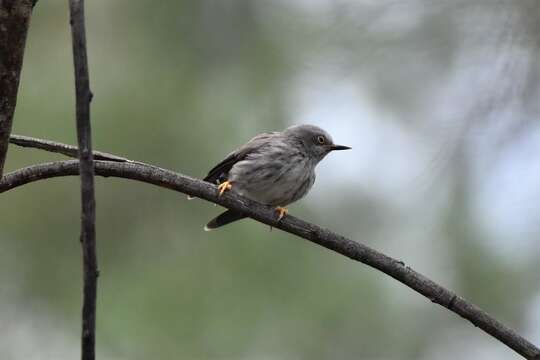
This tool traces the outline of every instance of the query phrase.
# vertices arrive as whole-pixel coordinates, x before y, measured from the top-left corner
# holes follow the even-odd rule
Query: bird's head
[[[314,125],[296,125],[286,129],[283,133],[286,136],[293,137],[301,142],[305,149],[309,157],[313,159],[317,162],[321,161],[326,155],[332,151],[339,150],[347,150],[352,148],[347,146],[334,144],[332,137],[324,130]]]

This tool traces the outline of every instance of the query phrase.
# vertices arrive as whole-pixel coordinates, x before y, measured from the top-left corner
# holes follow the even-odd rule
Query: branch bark
[[[95,360],[95,329],[96,315],[97,281],[98,274],[95,233],[95,206],[93,157],[91,137],[90,106],[92,95],[90,91],[86,43],[84,9],[84,0],[70,0],[70,20],[72,37],[76,97],[76,118],[77,136],[79,148],[79,170],[81,182],[81,229],[80,240],[82,244],[84,281],[83,292],[81,355],[83,360]]]
[[[26,39],[34,1],[28,0],[0,0],[0,114],[0,177],[2,177],[8,146],[8,140],[11,132],[14,112],[15,110]]]
[[[217,197],[217,189],[215,185],[177,173],[154,166],[138,162],[128,161],[124,162],[94,161],[96,174],[105,177],[111,176],[135,180],[170,189],[203,199],[243,213],[256,220],[300,237],[381,271],[390,276],[434,302],[457,314],[483,330],[527,359],[540,360],[540,349],[514,331],[485,312],[480,308],[407,266],[402,262],[379,252],[367,246],[315,225],[289,215],[277,222],[274,209],[240,196],[232,192],[225,192],[222,197]],[[36,165],[24,168],[8,174],[0,182],[0,193],[38,180],[62,176],[73,176],[79,173],[78,161],[69,160]],[[34,139],[35,143],[42,140]]]
[[[12,134],[9,138],[9,142],[22,147],[35,148],[51,152],[63,154],[69,157],[78,158],[78,147],[48,140],[37,139],[30,137]],[[93,156],[95,160],[101,160],[125,162],[130,160],[123,157],[99,151],[93,151]]]

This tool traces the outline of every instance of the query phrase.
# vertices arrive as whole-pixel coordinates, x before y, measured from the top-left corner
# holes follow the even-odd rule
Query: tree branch
[[[28,27],[34,3],[29,0],[0,0],[0,109],[0,178],[2,177],[8,146],[8,139],[11,133],[14,111],[15,111],[18,89]]]
[[[50,152],[63,154],[69,157],[78,158],[78,149],[76,146],[64,144],[48,140],[37,139],[30,137],[12,134],[9,138],[9,142],[22,147],[35,148]],[[97,151],[93,151],[93,156],[95,160],[102,160],[123,162],[130,161],[126,158],[103,152]]]
[[[76,98],[76,112],[77,136],[79,147],[79,168],[81,183],[81,229],[80,240],[82,245],[84,281],[83,289],[82,326],[81,352],[83,360],[95,360],[95,329],[96,315],[97,281],[98,274],[95,233],[95,217],[94,172],[91,136],[90,111],[90,104],[92,95],[90,91],[85,31],[84,0],[70,0],[70,20],[72,36]]]
[[[540,360],[540,349],[522,337],[513,330],[498,321],[476,306],[407,266],[402,262],[333,232],[289,215],[277,222],[274,209],[240,196],[233,192],[225,192],[222,197],[217,197],[217,189],[215,185],[168,170],[138,162],[124,162],[94,161],[96,174],[105,177],[111,176],[135,180],[170,189],[203,199],[243,213],[255,220],[298,236],[379,270],[390,276],[436,303],[459,315],[517,352],[527,359]],[[79,173],[78,161],[69,160],[36,165],[24,168],[8,174],[0,182],[0,193],[38,180],[62,176],[73,176]],[[34,143],[42,140],[34,139]]]

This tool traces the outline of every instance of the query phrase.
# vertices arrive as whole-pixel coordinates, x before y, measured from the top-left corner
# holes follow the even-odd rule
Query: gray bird
[[[330,135],[320,128],[312,125],[296,125],[288,128],[282,132],[272,132],[259,134],[244,145],[231,153],[222,161],[210,170],[204,180],[218,185],[220,197],[225,191],[232,190],[241,195],[266,205],[275,206],[279,221],[287,212],[286,206],[300,199],[306,195],[314,183],[315,179],[315,167],[329,152],[336,150],[346,150],[351,148],[343,145],[335,145]],[[228,210],[211,220],[205,227],[205,231],[209,231],[246,217],[243,213]]]

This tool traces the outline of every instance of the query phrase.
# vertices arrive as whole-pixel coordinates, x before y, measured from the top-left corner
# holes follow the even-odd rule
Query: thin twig
[[[11,132],[14,112],[15,110],[19,83],[28,28],[34,3],[29,0],[1,0],[0,3],[0,111],[0,177],[2,177],[8,146],[8,139]]]
[[[379,270],[390,276],[426,297],[431,301],[440,305],[459,315],[517,352],[527,359],[540,360],[540,349],[481,309],[407,266],[402,262],[333,232],[289,215],[278,222],[273,209],[243,197],[233,192],[228,192],[219,197],[215,185],[154,166],[133,162],[120,162],[94,161],[96,175],[107,177],[111,176],[141,181],[180,192],[206,200],[243,213],[255,220],[298,236]],[[0,182],[0,193],[34,181],[56,177],[77,175],[79,171],[78,160],[68,160],[27,167],[8,174]]]
[[[83,292],[81,353],[83,360],[95,360],[95,330],[96,314],[97,280],[98,275],[95,234],[95,204],[93,156],[91,143],[90,104],[92,96],[90,91],[85,33],[84,0],[70,0],[70,20],[72,36],[76,98],[76,111],[77,137],[79,148],[79,167],[81,183],[81,229],[80,240],[82,244],[84,281]]]
[[[35,148],[51,152],[63,154],[69,157],[78,158],[78,147],[48,140],[37,139],[30,137],[12,134],[9,138],[9,142],[22,147]],[[97,151],[93,151],[93,158],[96,160],[102,160],[122,162],[130,161],[128,159],[108,153]]]

